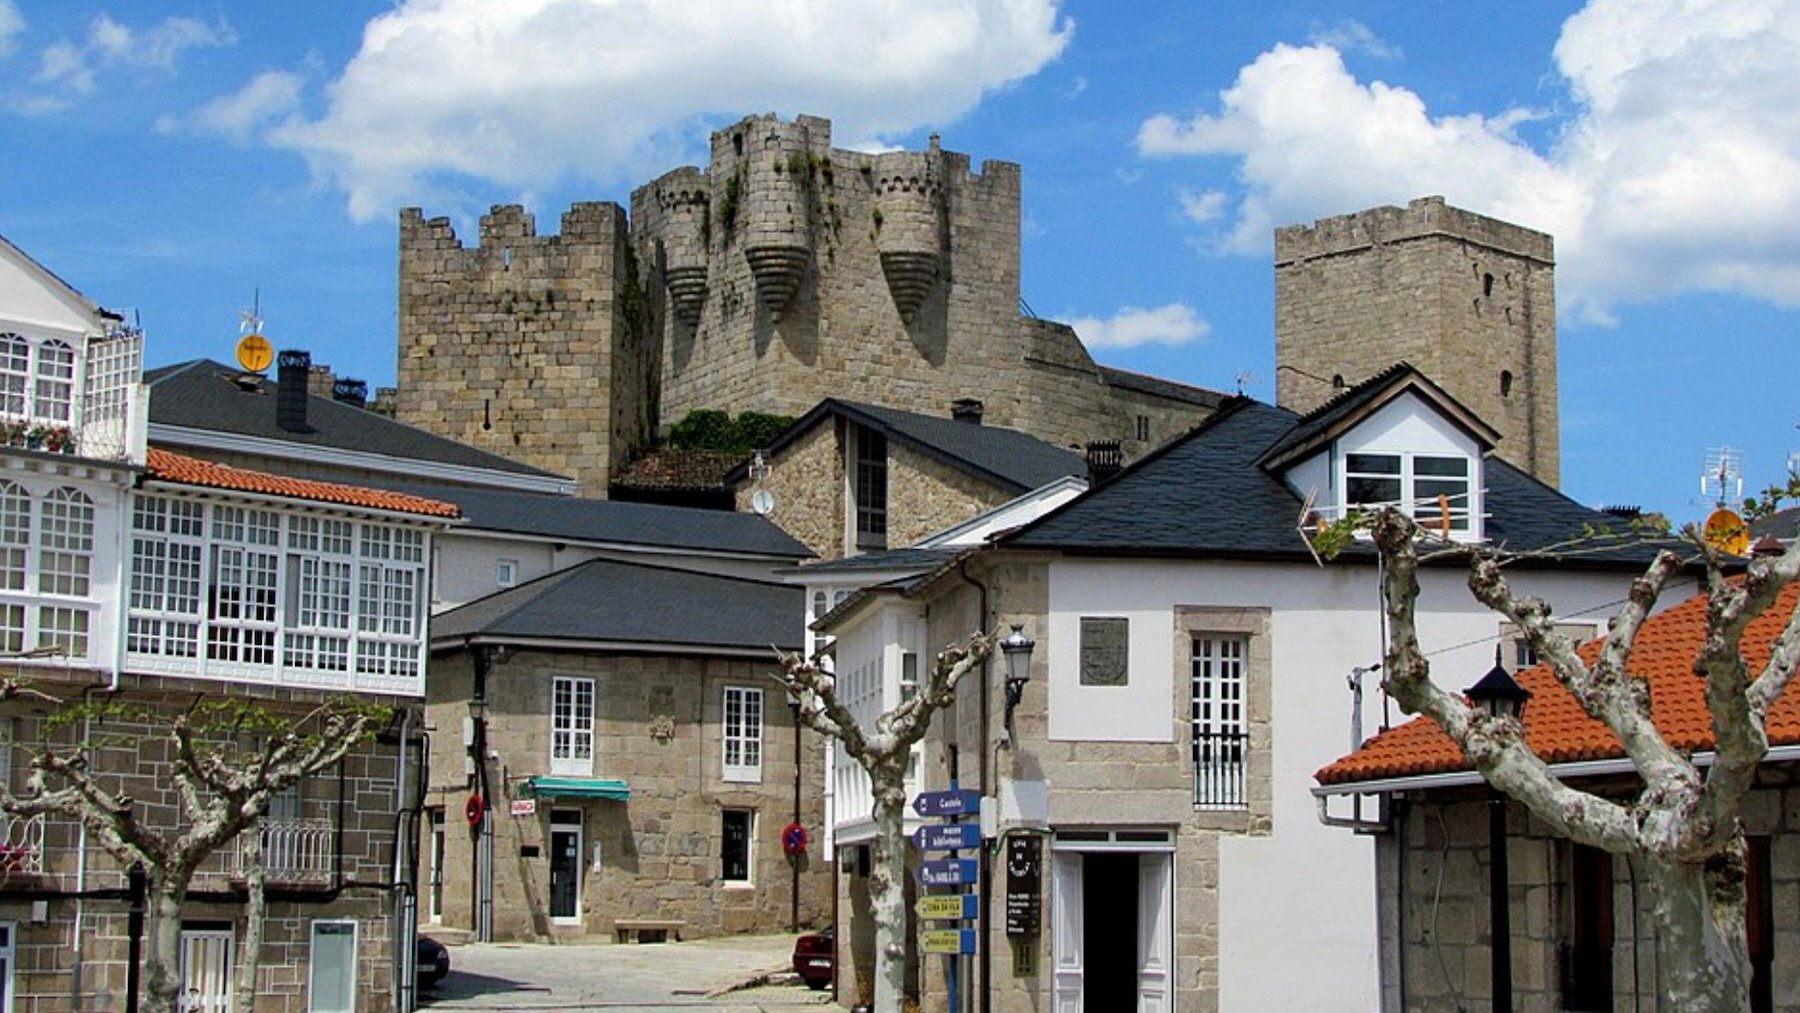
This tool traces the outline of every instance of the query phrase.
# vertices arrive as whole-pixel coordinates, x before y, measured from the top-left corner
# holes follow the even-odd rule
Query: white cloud
[[[1225,192],[1218,190],[1195,191],[1183,188],[1178,190],[1177,198],[1185,218],[1203,224],[1212,222],[1223,216],[1230,198]]]
[[[15,47],[14,39],[25,29],[25,20],[13,0],[0,0],[0,58],[10,54]]]
[[[1053,0],[794,0],[779,5],[710,0],[408,0],[366,25],[360,50],[328,88],[328,106],[320,118],[283,125],[269,139],[306,155],[317,174],[348,192],[351,214],[360,219],[384,214],[431,182],[463,174],[522,189],[569,176],[610,183],[666,167],[669,158],[691,155],[701,121],[754,110],[830,113],[841,136],[864,141],[961,116],[992,90],[1034,74],[1063,51],[1074,29]]]
[[[40,90],[12,100],[14,110],[45,112],[66,108],[73,100],[89,97],[97,91],[99,73],[110,68],[148,69],[173,74],[178,59],[185,51],[200,47],[221,47],[236,44],[236,35],[223,21],[213,26],[190,18],[171,17],[146,28],[134,29],[102,13],[90,21],[86,37],[81,42],[62,40],[45,47],[39,55],[39,67],[31,82]],[[4,44],[7,0],[0,0],[0,44]]]
[[[270,71],[259,75],[237,92],[212,100],[182,117],[165,116],[158,119],[156,126],[159,132],[170,133],[185,130],[222,136],[238,144],[250,143],[271,126],[282,121],[299,107],[303,82],[300,75],[281,71]]]
[[[1110,318],[1078,317],[1067,321],[1089,349],[1130,348],[1146,344],[1183,345],[1205,338],[1210,332],[1210,325],[1190,307],[1180,303],[1172,303],[1149,309],[1128,306],[1121,309]]]
[[[1690,291],[1733,292],[1791,307],[1800,301],[1800,171],[1800,2],[1792,0],[1594,0],[1565,22],[1553,56],[1573,101],[1552,144],[1541,152],[1522,141],[1515,127],[1542,113],[1517,107],[1482,115],[1433,116],[1420,96],[1403,86],[1354,79],[1333,47],[1279,45],[1243,68],[1214,110],[1185,118],[1161,114],[1141,124],[1137,148],[1145,156],[1208,155],[1236,159],[1242,188],[1234,194],[1229,227],[1212,238],[1225,251],[1266,253],[1272,227],[1429,194],[1443,194],[1454,204],[1552,232],[1557,237],[1559,305],[1566,312],[1602,321],[1617,302],[1650,300]]]

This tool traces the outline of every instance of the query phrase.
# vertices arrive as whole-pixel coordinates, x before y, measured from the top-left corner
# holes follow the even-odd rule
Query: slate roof
[[[384,510],[446,519],[459,517],[459,507],[454,503],[428,497],[330,482],[294,478],[207,462],[152,446],[148,451],[147,478],[179,484]]]
[[[318,395],[309,395],[307,411],[311,432],[292,432],[276,425],[275,403],[279,384],[273,377],[265,380],[260,391],[246,391],[234,381],[244,370],[203,358],[146,371],[145,382],[151,387],[150,420],[153,424],[275,440],[303,447],[335,448],[395,458],[549,478],[563,477],[423,431],[407,424]]]
[[[780,454],[782,450],[828,417],[841,417],[883,433],[889,439],[1014,494],[1026,492],[1065,476],[1086,474],[1085,457],[1016,430],[830,398],[821,402],[786,430],[766,451],[771,458]],[[727,476],[727,482],[737,482],[745,476],[748,465],[740,465]]]
[[[432,618],[431,635],[434,646],[448,646],[468,636],[503,642],[508,640],[563,641],[572,645],[605,642],[656,645],[679,649],[799,649],[805,590],[799,587],[597,558],[442,613]]]
[[[1443,389],[1403,360],[1349,388],[1298,420],[1289,432],[1265,451],[1259,463],[1282,464],[1310,452],[1312,447],[1331,437],[1338,428],[1351,425],[1366,412],[1385,403],[1390,393],[1399,387],[1418,387],[1429,399],[1438,401],[1459,423],[1471,423],[1468,427],[1487,449],[1493,447],[1499,435]]]
[[[866,553],[807,565],[800,571],[807,574],[824,573],[847,573],[901,569],[910,570],[934,569],[964,550],[960,547],[928,548],[907,547],[883,551]]]
[[[1312,557],[1297,530],[1303,501],[1275,473],[1257,463],[1303,421],[1291,411],[1236,396],[1191,432],[1147,455],[1108,482],[998,540],[1002,546],[1090,553],[1311,561]],[[1484,529],[1490,543],[1515,551],[1547,549],[1582,533],[1585,526],[1621,528],[1618,517],[1582,506],[1498,458],[1484,459],[1487,518]],[[1638,543],[1551,560],[1521,560],[1515,566],[1554,565],[1570,567],[1640,568],[1654,555],[1654,547]],[[1338,558],[1372,560],[1376,554],[1370,545],[1358,541]]]
[[[1627,668],[1632,675],[1650,682],[1653,720],[1667,743],[1679,751],[1709,750],[1715,745],[1709,709],[1704,699],[1705,681],[1694,676],[1692,664],[1705,635],[1707,596],[1697,595],[1647,619],[1640,630]],[[1610,759],[1626,755],[1616,736],[1601,723],[1589,717],[1545,665],[1519,672],[1518,679],[1532,693],[1523,715],[1527,744],[1549,764]],[[1326,786],[1382,779],[1472,770],[1454,742],[1430,719],[1421,717],[1372,738],[1361,749],[1317,771],[1316,779]],[[1800,601],[1800,585],[1789,585],[1773,607],[1751,623],[1742,640],[1742,653],[1754,674],[1768,661],[1772,644]],[[1800,692],[1790,687],[1769,711],[1766,725],[1770,746],[1800,744]],[[1598,638],[1577,650],[1584,662],[1593,663],[1604,642]]]
[[[797,560],[813,556],[812,552],[765,517],[746,513],[470,487],[382,483],[387,488],[457,504],[468,522],[461,530],[475,529],[533,536],[572,542],[597,542],[772,556]]]
[[[1750,535],[1753,540],[1770,534],[1783,541],[1790,541],[1800,535],[1800,506],[1783,509],[1752,521],[1750,525]]]

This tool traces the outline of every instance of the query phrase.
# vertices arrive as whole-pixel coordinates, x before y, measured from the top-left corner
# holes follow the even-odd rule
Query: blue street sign
[[[948,824],[930,824],[919,827],[912,836],[913,844],[922,851],[952,851],[978,848],[981,842],[980,825],[973,823],[952,823]]]
[[[980,805],[980,793],[974,790],[947,790],[921,793],[913,799],[912,806],[918,815],[928,817],[965,815],[978,812]]]
[[[921,863],[918,873],[918,879],[921,885],[927,887],[948,887],[974,884],[978,878],[977,863],[974,859],[940,859]]]

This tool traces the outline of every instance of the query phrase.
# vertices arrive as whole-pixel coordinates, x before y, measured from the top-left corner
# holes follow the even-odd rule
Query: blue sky
[[[1006,0],[797,0],[779,5],[723,0],[422,0],[285,4],[0,0],[0,232],[101,304],[140,312],[153,364],[231,354],[240,312],[259,289],[270,339],[379,386],[394,378],[396,214],[410,203],[468,224],[492,203],[525,202],[547,232],[572,200],[617,199],[665,168],[701,161],[708,131],[754,111],[830,116],[837,144],[919,146],[936,130],[947,148],[1024,165],[1024,297],[1038,314],[1076,322],[1099,360],[1206,385],[1273,398],[1271,228],[1427,194],[1556,234],[1565,489],[1581,501],[1637,504],[1688,520],[1703,512],[1698,479],[1708,447],[1741,447],[1750,487],[1779,477],[1800,432],[1800,0],[1594,0],[1587,4],[1286,3],[1277,5]]]

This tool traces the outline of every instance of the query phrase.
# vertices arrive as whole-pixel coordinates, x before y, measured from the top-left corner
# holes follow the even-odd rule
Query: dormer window
[[[1345,502],[1349,506],[1372,510],[1395,504],[1424,527],[1467,538],[1471,530],[1471,461],[1468,457],[1400,452],[1382,453],[1357,452],[1345,455]]]

